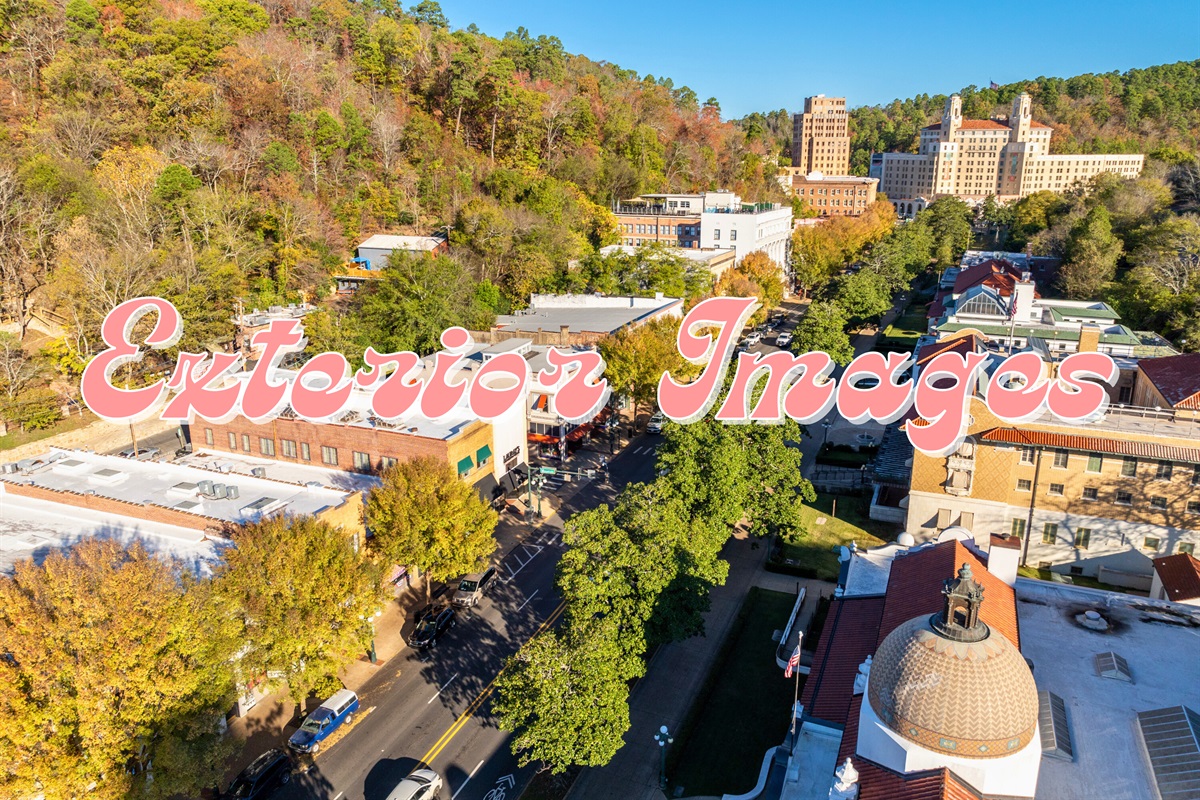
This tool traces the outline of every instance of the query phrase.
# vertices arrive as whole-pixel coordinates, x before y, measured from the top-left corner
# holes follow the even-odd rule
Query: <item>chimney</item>
[[[1015,317],[1017,324],[1030,322],[1033,309],[1035,285],[1027,272],[1022,274],[1022,280],[1015,283],[1012,301],[1015,307]]]
[[[1020,556],[1020,539],[1007,535],[991,534],[990,539],[990,547],[988,555],[987,567],[989,572],[1010,586],[1015,586]]]
[[[1097,352],[1101,333],[1101,329],[1095,324],[1088,323],[1081,326],[1079,334],[1078,352]]]

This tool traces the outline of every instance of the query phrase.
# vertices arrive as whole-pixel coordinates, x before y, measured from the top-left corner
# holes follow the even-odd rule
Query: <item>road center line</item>
[[[333,800],[338,800],[343,796],[344,792],[340,791],[339,792],[336,796],[335,796]]]
[[[518,607],[517,611],[519,611],[525,607],[538,593],[541,590],[535,590],[533,594],[532,594]]]
[[[442,692],[447,687],[458,677],[459,673],[455,673],[445,684],[438,689],[437,693],[427,701],[427,705],[432,703]]]
[[[455,800],[461,792],[485,762],[482,759],[471,772],[457,790],[452,794],[451,800]]]

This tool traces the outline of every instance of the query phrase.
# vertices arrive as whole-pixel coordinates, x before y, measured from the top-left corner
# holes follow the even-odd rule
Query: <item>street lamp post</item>
[[[360,615],[360,618],[371,625],[371,636],[368,653],[370,664],[377,664],[377,654],[375,641],[376,627],[376,621],[382,614],[382,609],[377,609],[374,613],[366,615]]]
[[[829,431],[832,426],[832,422],[828,421],[823,421],[821,424],[824,431],[823,436],[823,440],[821,450],[823,451],[827,443]]]
[[[654,736],[654,738],[660,748],[660,789],[666,791],[668,783],[665,768],[665,754],[666,746],[673,743],[673,738],[669,732],[667,726],[663,725]]]

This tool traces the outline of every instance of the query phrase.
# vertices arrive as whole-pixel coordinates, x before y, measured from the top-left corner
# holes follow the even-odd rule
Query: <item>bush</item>
[[[46,429],[61,420],[61,400],[56,392],[46,388],[23,391],[19,398],[5,403],[0,409],[0,413],[9,424],[19,426],[22,431]]]

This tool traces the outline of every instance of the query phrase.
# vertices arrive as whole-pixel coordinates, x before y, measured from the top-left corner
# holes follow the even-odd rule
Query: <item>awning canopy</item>
[[[482,463],[487,459],[491,458],[492,452],[489,445],[485,444],[477,450],[475,457],[476,463]]]
[[[528,441],[540,444],[556,444],[560,441],[559,437],[544,434],[530,433],[528,435]]]
[[[460,476],[470,471],[475,466],[471,456],[465,456],[464,458],[460,459],[457,465],[457,471]]]
[[[504,492],[492,472],[487,472],[473,485],[481,499],[486,503],[490,504],[494,502],[499,496],[503,496]]]
[[[585,424],[578,426],[567,434],[567,440],[573,442],[581,441],[585,435],[592,431],[593,427],[590,423],[585,423]]]

